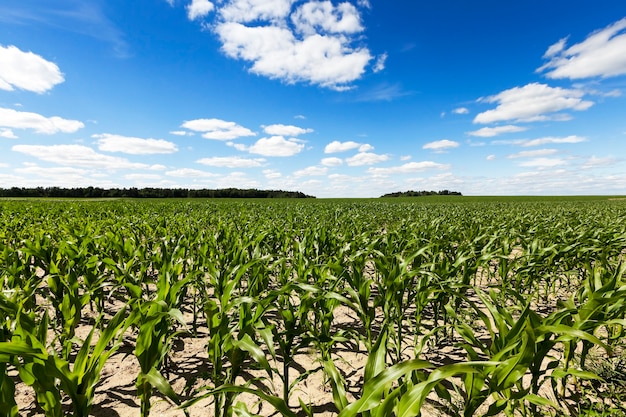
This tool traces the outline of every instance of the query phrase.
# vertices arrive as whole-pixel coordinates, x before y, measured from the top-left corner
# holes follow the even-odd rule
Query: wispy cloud
[[[196,161],[198,163],[204,165],[216,167],[233,168],[250,168],[259,167],[263,165],[267,160],[260,158],[253,159],[238,157],[210,157],[208,158],[202,158]]]
[[[567,37],[550,46],[544,55],[548,62],[539,68],[536,72],[546,72],[547,78],[559,79],[563,78],[576,79],[595,77],[600,77],[604,78],[626,74],[626,26],[626,17],[604,28],[593,33],[581,42],[567,48]]]
[[[554,149],[539,149],[541,150],[524,151],[513,154],[507,156],[508,159],[529,158],[546,157],[544,156],[552,155],[558,153],[558,150]]]
[[[102,1],[62,0],[51,0],[44,2],[36,0],[22,0],[18,2],[0,2],[0,22],[15,24],[25,24],[44,25],[59,30],[75,33],[105,42],[111,45],[116,56],[123,58],[130,56],[130,49],[123,33],[104,12]]]
[[[528,147],[539,146],[550,144],[573,144],[585,142],[588,140],[584,137],[573,135],[565,137],[545,137],[533,139],[505,140],[492,141],[492,144],[501,144],[516,145],[524,147]]]
[[[389,102],[399,98],[411,95],[412,93],[404,90],[400,83],[393,84],[383,83],[368,90],[359,93],[356,97],[356,102],[368,102],[387,101]]]
[[[151,169],[150,165],[132,162],[124,158],[115,157],[95,152],[92,148],[80,145],[16,145],[12,147],[13,151],[29,155],[43,161],[50,162],[65,166],[91,168],[99,168],[111,170],[134,169]]]
[[[420,172],[432,169],[437,169],[441,170],[450,168],[450,165],[437,163],[432,161],[422,161],[420,162],[410,162],[399,166],[384,168],[369,168],[368,172],[375,175],[409,174],[413,173]]]
[[[432,150],[436,152],[443,152],[447,150],[459,147],[460,143],[446,139],[427,143],[422,147],[423,149]]]
[[[468,135],[478,137],[494,137],[500,135],[500,134],[511,133],[526,131],[528,128],[519,126],[512,125],[503,125],[505,126],[490,127],[486,127],[473,131],[467,132]]]

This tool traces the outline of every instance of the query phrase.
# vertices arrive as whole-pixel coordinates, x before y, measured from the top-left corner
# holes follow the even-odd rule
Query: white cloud
[[[292,5],[296,0],[232,0],[225,5],[219,12],[222,18],[226,21],[245,23],[260,20],[273,21],[279,21],[287,18],[291,10]]]
[[[1,128],[0,129],[0,138],[12,139],[16,139],[18,138],[11,129]]]
[[[328,168],[324,167],[315,166],[311,166],[297,171],[295,171],[293,175],[296,177],[313,176],[322,176],[327,174],[328,170]]]
[[[626,32],[626,17],[604,28],[591,34],[582,42],[566,48],[567,39],[562,39],[548,49],[543,56],[550,60],[536,71],[540,72],[547,71],[546,76],[555,79],[577,79],[593,77],[600,77],[604,78],[626,74]]]
[[[359,148],[362,144],[352,141],[342,142],[334,141],[326,145],[324,152],[328,154],[331,153],[336,153],[343,152],[354,149]]]
[[[204,171],[188,168],[183,168],[181,169],[173,170],[165,172],[165,175],[173,177],[182,178],[204,178],[215,177],[219,175]]]
[[[228,188],[232,187],[239,188],[256,188],[260,187],[260,183],[255,179],[247,177],[246,173],[240,172],[233,172],[228,175],[219,178],[215,180],[215,183],[218,188]]]
[[[444,140],[434,141],[423,145],[422,149],[428,149],[432,150],[436,152],[440,152],[444,151],[448,149],[459,147],[461,145],[457,142],[446,139],[445,138]]]
[[[214,8],[214,4],[207,0],[192,0],[190,4],[185,8],[187,9],[188,19],[193,21],[193,20],[207,16]]]
[[[519,163],[520,166],[525,167],[529,167],[542,169],[547,168],[551,168],[562,165],[564,165],[567,163],[563,160],[558,158],[536,158],[531,160]]]
[[[468,114],[470,110],[464,107],[460,107],[453,110],[452,109],[452,113],[457,114]]]
[[[246,150],[251,153],[265,156],[284,157],[292,156],[299,153],[304,149],[305,145],[296,139],[286,139],[281,136],[271,136],[273,137],[260,139]]]
[[[291,125],[275,124],[274,125],[264,126],[264,132],[270,135],[281,136],[298,136],[304,134],[313,132],[313,129],[303,128]]]
[[[253,159],[238,157],[213,157],[209,158],[203,158],[196,161],[197,163],[209,166],[217,167],[234,168],[249,168],[260,167],[265,163],[265,159],[259,158]]]
[[[329,158],[324,158],[321,160],[321,164],[328,167],[332,167],[341,166],[343,163],[342,159],[335,157],[327,157]]]
[[[91,148],[80,145],[16,145],[12,147],[12,151],[23,153],[32,156],[41,160],[67,166],[91,168],[101,168],[113,170],[126,169],[151,169],[149,165],[131,162],[124,158],[114,157],[98,153]]]
[[[348,166],[356,166],[371,165],[375,164],[389,160],[389,155],[381,155],[368,152],[360,152],[352,157],[346,158],[346,162]]]
[[[390,102],[398,98],[399,98],[413,94],[409,91],[405,91],[400,83],[391,84],[385,82],[366,90],[359,90],[361,91],[355,99],[358,102],[369,102],[386,101]]]
[[[301,5],[291,16],[291,20],[297,31],[305,35],[314,35],[321,32],[348,34],[354,34],[363,31],[363,27],[360,20],[360,15],[356,7],[350,3],[344,2],[334,6],[331,1],[310,1]]]
[[[213,118],[211,119],[197,119],[184,122],[181,127],[198,132],[202,132],[202,137],[207,139],[222,140],[232,140],[240,137],[255,136],[256,134],[250,130],[233,122]]]
[[[372,168],[374,167],[368,169],[369,173],[376,175],[408,174],[425,171],[431,169],[447,169],[451,166],[447,165],[438,163],[431,161],[423,161],[419,162],[411,162],[404,164],[400,166],[385,168]]]
[[[372,145],[368,144],[364,144],[360,146],[359,147],[359,152],[368,152],[374,150],[374,148]]]
[[[193,132],[183,131],[170,131],[169,133],[176,136],[193,136],[194,134]]]
[[[136,173],[132,174],[128,174],[124,175],[124,179],[136,181],[149,181],[160,180],[161,176],[157,174],[147,174]]]
[[[412,156],[410,155],[403,155],[405,156],[401,156],[400,159],[402,161],[406,161],[412,159]]]
[[[0,108],[0,127],[12,129],[33,129],[36,133],[47,134],[55,134],[60,132],[67,133],[73,133],[85,126],[81,121],[64,119],[56,116],[50,117],[46,117],[35,113],[18,111],[6,108]]]
[[[216,31],[223,44],[222,50],[230,57],[252,62],[251,72],[274,79],[279,79],[288,83],[306,82],[337,90],[346,89],[350,83],[361,77],[365,71],[365,67],[372,58],[367,48],[350,48],[344,36],[338,36],[314,34],[298,40],[288,28],[276,26],[248,26],[235,22],[227,22],[218,25]]]
[[[599,158],[595,156],[591,156],[582,166],[583,169],[602,168],[616,164],[618,160],[612,157]]]
[[[558,153],[558,150],[554,149],[541,149],[537,150],[529,151],[524,151],[513,154],[507,156],[508,159],[527,158],[533,158],[542,157]]]
[[[31,52],[25,52],[14,46],[5,47],[0,44],[0,86],[0,90],[13,91],[15,88],[39,93],[43,93],[51,89],[56,85],[62,83],[64,79],[63,75],[57,65]]]
[[[496,159],[496,155],[490,154],[492,155],[488,155],[486,158],[486,160],[491,161],[495,160]]]
[[[279,172],[274,170],[268,169],[264,170],[262,172],[266,179],[275,179],[283,177],[281,176],[283,175]]]
[[[87,175],[88,171],[84,169],[75,168],[71,167],[48,167],[44,168],[37,165],[31,165],[24,167],[15,169],[16,173],[24,175],[31,175],[43,177],[48,177],[50,176],[57,177],[61,176],[66,177],[83,177]]]
[[[159,139],[145,139],[108,134],[100,134],[92,135],[93,138],[98,139],[97,142],[99,150],[109,152],[119,152],[136,155],[155,154],[169,154],[177,152],[178,148],[174,143]]]
[[[513,133],[525,131],[528,129],[524,127],[512,125],[503,125],[505,126],[490,127],[486,127],[479,129],[475,131],[467,132],[468,135],[478,137],[492,137],[497,136],[501,134],[508,133]]]
[[[522,140],[513,141],[514,144],[526,147],[539,146],[549,144],[570,144],[586,142],[588,140],[584,137],[572,135],[565,137],[546,137],[534,139]]]
[[[373,72],[377,73],[385,69],[385,66],[388,55],[387,53],[384,53],[379,56],[378,56],[376,61],[373,67]]]
[[[558,87],[551,87],[547,85],[538,83],[532,83],[524,86],[510,89],[493,96],[481,99],[478,101],[489,103],[498,103],[496,108],[478,114],[474,119],[474,123],[487,124],[502,121],[514,120],[520,122],[526,122],[546,120],[570,120],[569,115],[552,114],[560,111],[567,110],[583,111],[589,108],[595,103],[583,100],[584,91],[577,89],[566,89]]]

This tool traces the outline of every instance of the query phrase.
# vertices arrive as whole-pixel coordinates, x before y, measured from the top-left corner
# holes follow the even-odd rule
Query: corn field
[[[626,201],[602,199],[524,200],[426,199],[383,200],[23,201],[0,200],[0,416],[41,415],[48,417],[99,415],[117,394],[116,388],[101,389],[104,381],[116,378],[107,367],[114,359],[131,362],[135,373],[131,386],[133,415],[147,417],[159,407],[172,415],[233,416],[490,416],[626,416]],[[30,392],[31,404],[18,400],[17,392]],[[193,345],[202,347],[191,356],[183,354]],[[311,398],[309,390],[319,390],[323,395]]]

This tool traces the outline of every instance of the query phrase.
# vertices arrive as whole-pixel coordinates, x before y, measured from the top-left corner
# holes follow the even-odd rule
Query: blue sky
[[[249,0],[89,0],[0,0],[0,187],[62,186],[224,188],[228,187],[297,190],[320,197],[374,197],[393,191],[450,189],[469,195],[533,195],[626,194],[626,1],[531,0],[520,2],[443,0],[435,2],[360,0],[341,1]]]

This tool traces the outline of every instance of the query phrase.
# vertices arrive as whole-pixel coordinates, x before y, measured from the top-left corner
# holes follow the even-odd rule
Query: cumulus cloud
[[[347,166],[356,166],[371,165],[375,164],[389,160],[389,155],[381,155],[369,152],[361,152],[346,159]]]
[[[437,163],[432,161],[422,161],[420,162],[411,162],[404,164],[400,166],[384,168],[369,168],[368,172],[374,175],[408,174],[425,171],[431,169],[449,169],[449,165]]]
[[[14,46],[5,47],[0,45],[0,81],[0,90],[13,91],[15,88],[38,93],[43,93],[50,90],[56,85],[62,83],[64,79],[63,75],[57,65],[32,52],[25,52]]]
[[[373,57],[366,47],[358,45],[358,35],[364,30],[358,8],[349,2],[334,4],[330,1],[308,1],[298,4],[293,0],[231,0],[225,2],[218,12],[220,18],[214,29],[222,44],[222,50],[229,57],[251,62],[250,72],[289,83],[304,82],[338,90],[349,89],[350,83],[360,78]],[[384,59],[379,58],[373,70],[380,70],[384,65]]]
[[[80,145],[14,145],[11,150],[32,156],[43,161],[55,163],[66,166],[93,168],[101,168],[113,170],[128,169],[150,169],[150,166],[142,163],[134,163],[124,158],[115,157],[95,152],[92,148]]]
[[[109,152],[118,152],[137,155],[154,154],[169,154],[177,152],[178,148],[174,143],[160,139],[144,139],[133,137],[128,137],[110,134],[100,134],[92,135],[93,138],[98,139],[97,142],[99,150]]]
[[[213,12],[214,7],[213,3],[207,0],[192,0],[190,4],[186,7],[189,20],[195,20],[207,16],[212,10]]]
[[[538,150],[528,151],[524,151],[513,154],[507,156],[508,159],[527,158],[532,158],[543,157],[554,154],[559,151],[555,149],[540,149]]]
[[[202,137],[207,139],[222,140],[232,140],[241,137],[255,136],[256,134],[252,131],[234,122],[221,120],[222,119],[211,118],[213,119],[197,119],[184,122],[181,126],[183,128],[202,133]]]
[[[492,154],[491,154],[487,156],[486,159],[486,160],[491,161],[496,159],[496,155]]]
[[[327,157],[329,158],[324,158],[321,160],[321,164],[328,167],[333,167],[340,166],[343,164],[343,160],[339,158],[335,157]]]
[[[470,110],[464,107],[460,107],[453,110],[452,109],[452,113],[457,114],[468,114]]]
[[[245,23],[260,20],[276,22],[280,21],[288,17],[292,6],[295,0],[232,0],[220,9],[220,16],[226,21],[232,21]]]
[[[568,115],[553,114],[561,111],[568,110],[582,111],[590,108],[595,103],[583,99],[584,91],[577,89],[566,89],[558,87],[551,87],[547,85],[538,83],[531,83],[521,87],[516,87],[486,98],[480,99],[479,102],[498,103],[496,108],[478,114],[474,119],[474,123],[485,124],[513,120],[519,122],[527,122],[547,120],[570,120]]]
[[[46,117],[35,113],[18,111],[6,108],[0,108],[0,127],[12,129],[31,129],[38,133],[44,134],[69,133],[73,133],[85,126],[81,121],[64,119],[56,116],[50,117]]]
[[[360,14],[355,6],[347,2],[340,3],[335,6],[331,1],[310,1],[301,5],[291,16],[291,20],[295,27],[296,31],[306,35],[314,35],[320,32],[351,34],[357,33],[363,31],[363,27],[361,24]]]
[[[274,125],[264,126],[264,132],[270,135],[281,136],[297,136],[313,132],[313,129],[303,128],[291,125],[275,124]]]
[[[249,147],[245,148],[237,148],[240,150],[246,150],[251,153],[265,156],[278,157],[285,157],[292,156],[299,153],[304,149],[305,145],[296,139],[286,139],[281,136],[271,136],[273,137],[259,139],[256,143]]]
[[[550,46],[543,56],[549,61],[536,71],[540,72],[546,72],[546,76],[553,79],[577,79],[593,77],[600,77],[604,78],[626,74],[626,26],[626,17],[604,28],[593,33],[581,42],[567,48],[567,37]]]
[[[514,125],[503,125],[505,126],[490,127],[486,127],[473,131],[467,133],[468,135],[478,137],[493,137],[497,136],[501,134],[510,133],[522,132],[527,130],[528,128]]]
[[[274,79],[279,79],[288,83],[307,82],[329,88],[339,90],[348,89],[348,84],[361,77],[372,56],[366,48],[351,49],[346,43],[344,37],[317,34],[298,39],[290,29],[277,26],[248,26],[235,22],[219,24],[216,30],[223,44],[222,49],[229,57],[252,62],[251,72]]]
[[[292,174],[296,177],[313,176],[322,176],[327,174],[328,170],[326,167],[312,166],[296,171]]]
[[[324,152],[328,154],[331,153],[336,153],[343,152],[354,149],[359,148],[362,144],[353,141],[341,142],[337,141],[333,141],[325,146]]]
[[[209,166],[217,167],[232,168],[249,168],[260,167],[265,163],[265,159],[259,158],[253,159],[238,157],[212,157],[208,158],[203,158],[196,161],[197,163]]]

